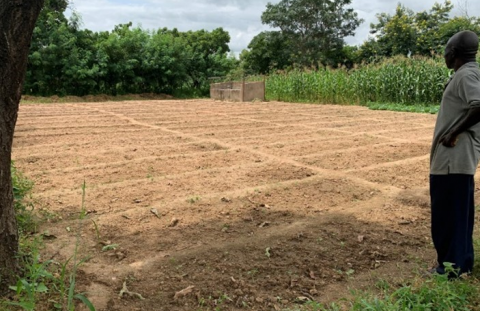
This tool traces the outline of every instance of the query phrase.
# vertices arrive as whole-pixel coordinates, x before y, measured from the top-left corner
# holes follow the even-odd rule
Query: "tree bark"
[[[8,290],[8,286],[15,283],[18,270],[18,261],[17,257],[18,247],[18,230],[15,216],[11,172],[11,155],[14,130],[16,124],[21,93],[25,75],[31,38],[36,21],[45,0],[0,0],[0,294],[4,294]]]

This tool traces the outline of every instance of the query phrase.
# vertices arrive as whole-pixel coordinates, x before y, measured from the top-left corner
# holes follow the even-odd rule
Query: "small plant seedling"
[[[98,226],[96,222],[92,219],[92,223],[93,223],[96,235],[97,241],[101,240],[100,239],[100,234]]]
[[[259,272],[258,269],[254,269],[247,271],[247,275],[251,276],[252,278],[256,276]]]
[[[189,202],[191,204],[193,204],[199,201],[200,201],[201,198],[199,196],[195,196],[190,198],[186,201]]]
[[[120,246],[117,244],[109,244],[102,247],[102,252],[108,251],[111,250],[115,250]]]

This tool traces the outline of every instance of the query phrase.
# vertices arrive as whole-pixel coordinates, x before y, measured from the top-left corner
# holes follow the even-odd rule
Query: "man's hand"
[[[443,146],[448,147],[450,148],[455,146],[458,140],[458,135],[451,132],[449,132],[443,136],[440,140],[440,142]]]
[[[475,106],[475,107],[468,109],[467,113],[460,122],[440,139],[440,142],[443,146],[451,148],[455,146],[458,140],[458,136],[466,130],[480,122],[480,106]]]

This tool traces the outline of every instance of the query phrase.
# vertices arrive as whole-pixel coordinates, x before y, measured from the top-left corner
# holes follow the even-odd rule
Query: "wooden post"
[[[266,77],[264,74],[263,79],[263,97],[262,101],[266,101]]]
[[[245,76],[243,76],[242,81],[241,99],[241,102],[244,102],[245,96]]]

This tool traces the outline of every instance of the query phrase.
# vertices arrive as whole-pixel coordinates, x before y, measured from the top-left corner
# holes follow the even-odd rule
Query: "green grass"
[[[285,311],[338,311],[342,310],[357,311],[404,311],[408,310],[419,311],[459,311],[480,310],[480,261],[476,261],[474,269],[474,273],[466,277],[462,276],[454,280],[449,280],[447,275],[433,275],[429,277],[418,276],[406,281],[402,284],[391,284],[389,281],[380,279],[370,291],[352,291],[353,298],[343,299],[331,303],[327,305],[312,301],[298,307],[282,310]],[[480,237],[477,236],[475,241],[476,253],[477,259],[480,254]],[[447,266],[447,270],[454,272],[452,268]]]
[[[0,310],[22,310],[33,311],[39,308],[51,310],[62,310],[71,311],[75,310],[75,301],[81,302],[91,311],[96,309],[83,294],[76,293],[76,273],[78,266],[84,262],[77,259],[78,243],[75,252],[70,259],[63,263],[40,259],[40,251],[43,246],[42,235],[38,234],[37,230],[39,218],[34,215],[34,204],[29,196],[34,184],[20,173],[12,162],[11,168],[14,197],[14,206],[16,213],[20,237],[19,261],[21,266],[21,270],[16,284],[12,284],[10,288],[15,295],[14,300],[5,300],[0,297]],[[85,186],[84,184],[82,199],[81,218],[84,218],[85,212],[84,200],[85,194]]]
[[[374,311],[398,311],[413,310],[452,311],[450,310],[461,311],[478,310],[479,304],[479,285],[478,280],[474,278],[449,281],[447,277],[443,275],[438,275],[429,279],[423,280],[417,279],[412,282],[401,287],[396,287],[386,282],[379,282],[375,292],[356,292],[353,300],[349,301],[339,301],[326,306],[315,302],[310,302],[305,305],[292,309],[288,309],[288,311],[335,311],[340,310],[363,311],[369,310]]]
[[[439,105],[406,105],[395,103],[376,103],[370,102],[365,105],[372,110],[380,110],[397,111],[404,112],[425,113],[436,114],[439,109]]]
[[[34,205],[30,196],[30,194],[33,188],[33,182],[23,176],[25,175],[18,171],[13,162],[12,161],[11,170],[14,199],[14,206],[16,214],[19,231],[20,235],[23,237],[36,232],[37,228],[37,224],[38,220],[34,216]]]

